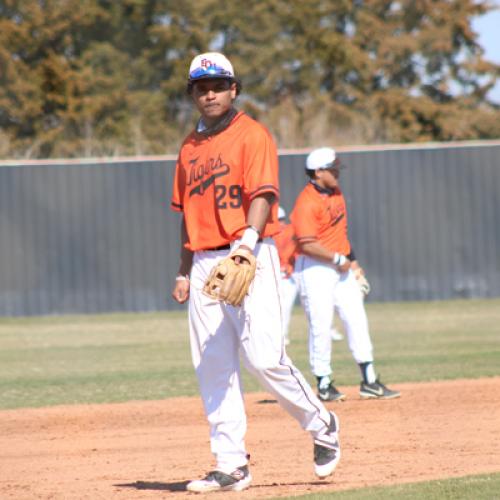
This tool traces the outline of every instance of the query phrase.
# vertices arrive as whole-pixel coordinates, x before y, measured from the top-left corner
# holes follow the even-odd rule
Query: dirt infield
[[[265,394],[248,394],[246,400],[249,422],[247,446],[251,454],[252,488],[242,493],[228,493],[223,496],[253,499],[419,481],[500,471],[500,377],[488,379],[412,384],[393,384],[403,394],[401,399],[388,401],[361,401],[356,387],[342,388],[348,395],[347,402],[330,404],[340,417],[343,456],[336,472],[329,480],[320,481],[313,474],[311,440],[287,414]],[[0,499],[95,499],[206,498],[221,494],[199,495],[184,491],[187,480],[207,472],[213,464],[208,444],[208,432],[199,399],[178,398],[166,400],[103,405],[63,406],[39,409],[0,411]]]

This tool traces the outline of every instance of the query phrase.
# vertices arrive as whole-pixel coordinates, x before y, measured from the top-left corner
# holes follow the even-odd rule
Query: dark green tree
[[[89,156],[175,153],[180,141],[193,124],[196,114],[185,91],[188,65],[192,57],[201,51],[221,50],[232,59],[245,88],[238,105],[267,124],[276,137],[280,147],[307,147],[327,142],[338,144],[500,138],[499,108],[486,98],[499,73],[499,66],[487,61],[471,27],[471,19],[493,8],[487,0],[182,0],[4,0],[0,5],[0,157],[29,157]]]

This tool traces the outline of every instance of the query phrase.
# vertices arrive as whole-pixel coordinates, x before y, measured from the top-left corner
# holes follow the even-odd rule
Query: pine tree
[[[196,53],[217,49],[229,55],[244,86],[237,105],[269,126],[281,147],[305,147],[326,143],[341,144],[500,138],[499,108],[486,98],[500,71],[499,66],[487,61],[471,27],[472,18],[491,9],[488,0],[181,0],[4,0],[0,5],[0,157],[34,157],[90,156],[173,153],[194,122],[196,113],[185,90],[189,63]]]

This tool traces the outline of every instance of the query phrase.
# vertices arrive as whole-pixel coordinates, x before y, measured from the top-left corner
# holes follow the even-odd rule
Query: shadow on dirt
[[[155,482],[137,481],[133,483],[117,484],[113,485],[121,488],[127,488],[141,490],[159,490],[175,492],[178,491],[186,491],[186,487],[189,481],[175,482],[168,483],[160,482]]]
[[[140,490],[154,490],[175,492],[186,491],[186,487],[189,481],[175,482],[168,483],[162,482],[155,482],[137,481],[133,483],[117,484],[113,485],[116,487]],[[278,486],[291,486],[289,487],[298,486],[325,486],[329,481],[313,481],[307,482],[299,482],[263,484],[256,484],[252,485],[252,489],[260,488],[258,489],[274,488]]]

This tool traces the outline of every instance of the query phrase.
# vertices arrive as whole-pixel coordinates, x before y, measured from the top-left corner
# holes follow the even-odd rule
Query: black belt
[[[219,251],[228,250],[232,247],[231,246],[230,244],[227,244],[223,245],[207,249],[204,250],[206,251]],[[260,238],[258,239],[258,243],[260,243],[264,240],[261,238]]]
[[[229,250],[230,248],[230,244],[225,244],[227,245],[223,245],[216,247],[207,249],[204,251],[216,251]]]

